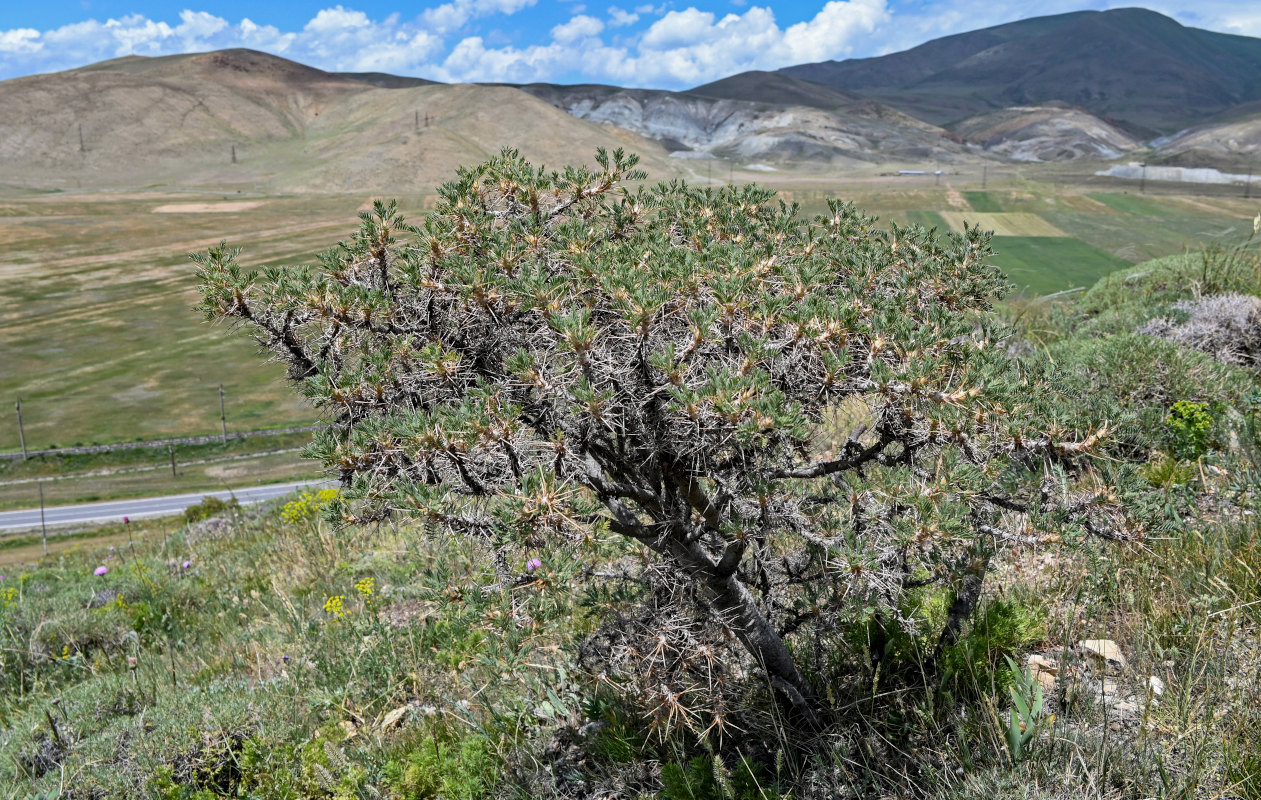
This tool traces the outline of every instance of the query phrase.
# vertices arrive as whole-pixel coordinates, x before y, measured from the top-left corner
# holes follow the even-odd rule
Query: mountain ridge
[[[1232,106],[1261,99],[1261,40],[1188,27],[1148,9],[1128,8],[1105,11],[1084,11],[1027,19],[936,39],[904,51],[883,56],[788,66],[777,72],[875,99],[932,123],[949,127],[975,114],[1016,105],[1036,105],[1057,99],[1079,107],[1138,136],[1169,135],[1228,110]]]

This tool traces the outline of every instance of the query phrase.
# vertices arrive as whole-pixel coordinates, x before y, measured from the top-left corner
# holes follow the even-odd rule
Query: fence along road
[[[160,439],[144,441],[35,450],[0,452],[0,460],[18,460],[40,456],[59,455],[75,455],[119,451],[133,449],[158,449],[173,445],[204,444],[221,441],[225,438],[223,434],[206,435]],[[226,433],[226,439],[231,440],[305,432],[318,430],[327,426],[316,424],[274,429]]]
[[[234,498],[242,505],[254,504],[284,496],[299,489],[311,487],[324,488],[334,486],[335,482],[324,480],[285,483],[218,491],[187,493],[162,497],[140,498],[65,506],[45,507],[44,512],[44,523],[50,527],[108,522],[120,522],[124,516],[133,519],[168,516],[182,513],[184,509],[201,501],[204,497],[213,496],[226,501]],[[0,512],[0,531],[39,529],[41,525],[40,508],[16,511]]]

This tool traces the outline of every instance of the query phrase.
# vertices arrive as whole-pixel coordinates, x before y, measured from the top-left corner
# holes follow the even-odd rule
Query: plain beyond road
[[[286,483],[216,491],[188,493],[161,497],[141,498],[45,508],[43,523],[49,527],[121,521],[125,518],[139,519],[175,515],[209,495],[226,501],[234,498],[242,505],[254,504],[281,497],[303,488],[331,485],[330,481],[299,481]],[[0,531],[13,531],[39,529],[41,525],[41,510],[37,508],[0,513]]]

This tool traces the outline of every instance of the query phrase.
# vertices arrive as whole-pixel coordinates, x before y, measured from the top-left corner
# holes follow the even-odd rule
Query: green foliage
[[[200,502],[189,506],[183,511],[184,521],[188,523],[197,522],[220,514],[228,510],[238,508],[239,504],[235,496],[226,501],[214,496],[205,496]]]
[[[403,758],[389,766],[386,771],[388,787],[402,800],[431,800],[436,797],[445,800],[478,800],[490,796],[498,777],[499,764],[494,743],[479,733],[470,733],[460,738],[450,738],[434,735],[417,743],[412,751]]]
[[[1014,684],[1010,689],[1010,693],[1013,706],[1005,733],[1009,754],[1013,762],[1019,762],[1028,756],[1030,746],[1043,724],[1043,694],[1041,685],[1025,670],[1019,668],[1011,657],[1007,655],[1008,668]]]
[[[698,755],[683,764],[672,762],[663,765],[661,778],[663,786],[661,793],[663,800],[726,800],[714,776],[712,760]]]
[[[1004,666],[1011,658],[1016,657],[1046,637],[1045,611],[1040,607],[1017,598],[994,598],[983,605],[958,641],[944,649],[941,659],[942,686],[954,700],[972,701],[982,696],[1001,697],[1013,687],[1015,678]]]
[[[1214,418],[1209,403],[1185,401],[1176,402],[1171,408],[1166,420],[1170,442],[1169,452],[1175,458],[1191,461],[1201,459],[1210,449]]]
[[[1152,486],[1167,490],[1171,490],[1181,486],[1185,486],[1196,480],[1199,475],[1198,467],[1195,463],[1180,459],[1170,455],[1166,455],[1150,462],[1141,468],[1142,475]]]
[[[698,755],[683,762],[671,761],[663,764],[661,772],[662,789],[659,796],[663,800],[775,800],[781,795],[771,781],[765,780],[761,766],[744,756],[739,756],[730,769],[719,755]]]

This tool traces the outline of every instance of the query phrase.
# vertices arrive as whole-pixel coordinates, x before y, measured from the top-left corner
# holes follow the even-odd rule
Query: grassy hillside
[[[863,673],[865,628],[854,631],[855,688],[837,687],[841,721],[807,753],[742,738],[738,731],[703,744],[683,726],[664,738],[651,733],[648,717],[604,680],[580,667],[581,646],[605,615],[634,597],[635,586],[616,577],[637,562],[633,548],[601,537],[538,551],[539,568],[509,563],[510,583],[497,585],[493,558],[477,543],[427,537],[421,526],[404,523],[336,529],[319,520],[314,496],[185,525],[150,523],[110,529],[38,563],[14,564],[9,552],[37,562],[27,542],[0,549],[0,798],[50,797],[461,798],[625,796],[669,800],[895,796],[968,800],[1012,795],[1041,798],[1256,797],[1261,790],[1261,736],[1254,696],[1260,690],[1261,434],[1253,374],[1131,330],[1194,292],[1261,291],[1261,262],[1251,248],[1171,257],[1117,273],[1072,302],[1020,302],[1006,309],[1020,339],[1037,345],[1024,358],[1029,369],[1052,368],[1089,403],[1105,398],[1119,409],[1116,452],[1138,463],[1142,483],[1131,498],[1153,522],[1143,541],[1125,544],[1086,538],[1043,549],[1004,548],[986,599],[940,678],[917,672],[915,649],[897,638],[886,663]],[[1017,664],[1054,664],[1054,676],[1043,672],[1045,708],[1025,755],[1014,759],[1005,740],[1016,679],[1005,657]],[[1180,400],[1210,407],[1212,434],[1198,459],[1178,459],[1168,410]],[[1126,662],[1106,667],[1077,646],[1084,639],[1112,639]]]
[[[1057,101],[1078,106],[1146,137],[1169,134],[1261,97],[1261,40],[1184,27],[1168,17],[1143,9],[1131,8],[1040,17],[937,39],[903,52],[878,57],[793,66],[780,70],[787,75],[867,96],[942,126],[992,109]]]

